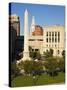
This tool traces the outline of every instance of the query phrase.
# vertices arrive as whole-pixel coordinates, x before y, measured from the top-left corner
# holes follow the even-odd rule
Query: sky
[[[18,3],[12,3],[8,6],[10,7],[9,10],[9,14],[12,14],[10,15],[14,14],[18,15],[20,19],[20,34],[23,35],[24,31],[24,13],[27,8],[29,15],[29,28],[30,28],[32,20],[32,16],[36,17],[35,18],[35,21],[36,25],[39,25],[43,27],[47,25],[55,25],[59,24],[60,25],[64,25],[65,23],[65,6],[50,5],[42,4],[32,4]]]

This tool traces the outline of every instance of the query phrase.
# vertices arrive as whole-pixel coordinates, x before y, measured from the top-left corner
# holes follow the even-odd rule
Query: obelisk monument
[[[36,31],[35,30],[35,19],[33,15],[32,20],[32,32]]]
[[[26,60],[30,60],[29,53],[29,44],[28,40],[29,36],[28,37],[29,33],[29,29],[28,25],[29,27],[28,22],[28,13],[27,8],[24,13],[24,47],[23,56],[22,60],[25,61]]]
[[[32,35],[32,32],[36,31],[35,30],[35,19],[33,15],[32,17],[32,21],[30,31],[30,35]]]

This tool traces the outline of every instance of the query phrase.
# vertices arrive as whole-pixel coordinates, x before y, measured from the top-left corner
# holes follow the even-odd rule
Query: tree
[[[57,59],[53,57],[49,57],[46,62],[45,64],[45,68],[46,68],[49,74],[49,75],[53,76],[57,75],[56,69],[57,69],[58,64],[57,63]]]
[[[40,51],[37,51],[36,54],[36,59],[40,60],[41,58],[41,56]]]
[[[61,58],[58,63],[58,68],[63,72],[65,72],[65,59]]]
[[[17,64],[17,66],[20,70],[23,69],[23,61],[21,61],[21,62]]]
[[[31,74],[33,65],[33,61],[29,61],[27,60],[23,62],[23,68],[26,74]]]
[[[43,70],[43,67],[41,61],[32,61],[34,60],[30,61],[27,60],[18,64],[18,68],[21,70],[24,69],[25,73],[28,74],[35,74],[36,75],[41,73],[39,72]]]
[[[33,61],[33,66],[32,70],[36,72],[36,73],[42,70],[43,70],[42,62],[40,61],[35,62],[37,61]]]
[[[15,77],[19,75],[20,75],[20,71],[16,64],[11,64],[11,80]]]
[[[63,50],[62,53],[63,58],[65,59],[65,50]]]
[[[49,49],[51,50],[49,51],[50,53],[51,58],[53,55],[53,49]]]
[[[51,50],[44,52],[44,58],[46,59],[53,56],[53,49],[49,49]]]

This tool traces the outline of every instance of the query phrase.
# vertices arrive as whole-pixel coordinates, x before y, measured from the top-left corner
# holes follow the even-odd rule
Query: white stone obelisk
[[[32,32],[36,31],[35,30],[35,19],[33,15],[32,17],[32,23],[31,24],[30,35],[32,35]]]
[[[29,53],[29,44],[28,39],[29,35],[28,37],[29,32],[29,28],[28,25],[29,27],[28,22],[28,12],[26,8],[24,15],[24,49],[23,56],[22,60],[25,61],[26,60],[30,60]]]

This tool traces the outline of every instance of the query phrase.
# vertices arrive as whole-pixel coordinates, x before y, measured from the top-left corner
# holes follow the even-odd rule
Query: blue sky
[[[12,13],[10,14],[15,14],[19,16],[20,20],[20,34],[22,35],[24,31],[24,13],[25,9],[27,9],[29,13],[29,27],[30,27],[32,19],[32,16],[35,16],[35,20],[36,24],[41,26],[50,25],[58,24],[63,25],[65,24],[65,7],[63,6],[49,5],[45,5],[35,4],[31,4],[17,3],[11,3],[11,11],[10,10],[9,8],[9,12],[10,12]]]

